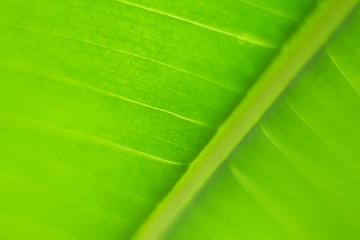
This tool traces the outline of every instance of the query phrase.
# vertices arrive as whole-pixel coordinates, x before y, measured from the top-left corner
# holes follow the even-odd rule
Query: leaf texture
[[[360,13],[358,9],[337,36],[329,43],[297,78],[291,86],[272,107],[206,184],[163,239],[339,239],[358,239],[360,235],[358,219],[360,212],[358,204],[360,200],[359,163],[360,155],[359,146],[360,96],[359,91],[360,77],[360,37],[359,33]]]
[[[313,1],[294,1],[291,6],[284,1],[223,1],[219,2],[199,1],[93,1],[1,0],[0,21],[0,65],[2,76],[0,83],[0,139],[1,143],[0,180],[0,238],[5,239],[128,239],[185,171],[234,107],[241,100],[257,77],[279,50],[313,5]]]

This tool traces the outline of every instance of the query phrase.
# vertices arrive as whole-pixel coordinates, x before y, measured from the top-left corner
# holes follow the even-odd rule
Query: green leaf
[[[217,171],[198,194],[169,231],[166,239],[287,239],[360,239],[359,223],[360,181],[359,175],[360,169],[360,129],[358,125],[360,121],[360,59],[359,36],[360,13],[358,10],[340,33],[329,43],[297,78],[291,86],[272,107]]]
[[[356,206],[359,168],[358,135],[359,105],[359,73],[357,67],[359,34],[356,28],[358,15],[354,17],[339,38],[303,72],[294,85],[262,119],[263,114],[291,80],[304,66],[349,13],[358,1],[323,0],[318,2],[311,0],[260,0],[224,1],[111,0],[88,1],[80,0],[2,0],[0,11],[0,66],[2,77],[0,84],[0,239],[101,239],[158,238],[167,230],[167,238],[200,239],[254,238],[264,236],[304,238],[359,237],[356,221],[359,210]],[[238,148],[222,166],[217,167],[240,141]],[[262,121],[242,140],[260,117]],[[204,185],[207,178],[218,168],[211,180]],[[181,215],[176,225],[172,222]],[[297,187],[293,194],[288,190]]]

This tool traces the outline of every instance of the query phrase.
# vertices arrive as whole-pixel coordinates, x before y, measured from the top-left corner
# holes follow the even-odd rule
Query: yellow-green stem
[[[326,0],[319,1],[318,5],[298,30],[289,40],[263,74],[257,80],[246,96],[222,125],[208,144],[194,161],[188,170],[169,193],[157,207],[134,235],[132,240],[147,240],[160,239],[166,231],[172,224],[178,216],[200,189],[211,175],[262,116],[299,72],[302,69],[358,4],[359,0]]]

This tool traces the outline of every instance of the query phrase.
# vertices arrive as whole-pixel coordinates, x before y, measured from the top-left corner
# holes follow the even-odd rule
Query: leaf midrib
[[[211,175],[241,141],[244,137],[280,95],[289,84],[311,59],[315,54],[327,41],[330,37],[340,25],[350,14],[357,5],[359,0],[325,0],[320,2],[303,24],[288,41],[263,73],[255,82],[244,98],[220,127],[216,133],[174,187],[144,222],[133,236],[132,240],[142,240],[159,239],[170,226],[181,212],[201,188]]]

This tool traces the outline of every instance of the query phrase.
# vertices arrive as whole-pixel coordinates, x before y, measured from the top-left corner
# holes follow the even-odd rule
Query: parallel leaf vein
[[[242,41],[246,42],[266,48],[274,48],[271,44],[263,41],[261,41],[253,37],[249,36],[243,36],[239,35],[226,31],[213,27],[207,25],[188,19],[169,13],[164,12],[148,7],[122,0],[116,0],[117,2],[141,9],[157,14],[165,16],[184,22],[189,23],[196,26],[215,32],[238,39]]]

